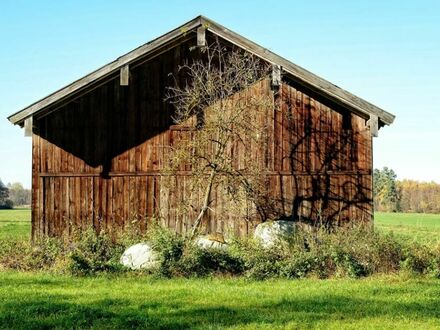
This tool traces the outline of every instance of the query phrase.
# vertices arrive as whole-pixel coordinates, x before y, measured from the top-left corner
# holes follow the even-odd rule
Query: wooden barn
[[[372,189],[372,138],[378,135],[379,128],[393,123],[393,115],[321,78],[222,26],[204,17],[200,16],[164,35],[143,45],[63,88],[8,117],[11,123],[24,127],[25,136],[32,136],[32,233],[34,240],[46,235],[57,236],[69,233],[73,227],[93,227],[97,230],[120,230],[133,223],[145,229],[153,217],[160,218],[163,224],[180,232],[187,231],[195,220],[193,215],[176,213],[175,200],[185,198],[185,183],[191,175],[191,168],[176,174],[176,189],[164,191],[162,183],[167,154],[174,141],[185,128],[175,124],[172,119],[173,106],[164,101],[170,73],[176,73],[179,66],[193,56],[191,49],[205,46],[208,41],[214,39],[251,53],[269,64],[273,68],[271,77],[260,82],[260,91],[271,94],[277,104],[266,116],[272,129],[265,152],[267,156],[265,176],[281,217],[316,219],[321,216],[341,223],[349,221],[371,221],[373,216]],[[212,204],[203,221],[204,232],[223,232],[229,229],[239,235],[250,233],[263,218],[232,215],[218,190]]]

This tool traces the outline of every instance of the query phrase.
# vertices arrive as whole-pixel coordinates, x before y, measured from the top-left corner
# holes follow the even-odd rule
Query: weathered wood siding
[[[372,137],[364,119],[338,107],[312,97],[298,86],[294,88],[284,82],[278,94],[279,106],[272,114],[274,126],[273,131],[273,156],[268,166],[276,175],[271,176],[270,185],[278,204],[279,214],[312,221],[335,221],[341,224],[351,221],[370,221],[372,217]]]
[[[174,189],[165,189],[162,171],[169,155],[169,148],[184,132],[184,128],[172,124],[172,108],[164,101],[165,87],[172,83],[169,73],[177,73],[177,66],[189,57],[189,43],[184,43],[154,58],[130,68],[129,86],[120,86],[119,77],[114,77],[85,94],[69,101],[61,108],[35,121],[33,140],[33,192],[32,221],[33,237],[68,234],[74,227],[87,227],[92,225],[98,230],[118,231],[129,225],[139,226],[144,230],[152,216],[159,216],[163,224],[178,231],[186,231],[191,225],[196,214],[179,215],[176,211],[177,200],[185,199],[190,172],[184,170],[174,177]],[[372,141],[364,119],[315,98],[297,86],[282,83],[278,91],[273,94],[275,107],[265,116],[271,127],[268,150],[258,150],[266,154],[267,180],[277,204],[277,216],[294,216],[312,220],[361,221],[370,220],[372,215],[371,193]],[[209,232],[230,231],[243,235],[251,231],[261,219],[256,218],[249,221],[229,211],[219,187],[214,193],[216,201],[205,222],[205,230]],[[269,79],[260,82],[256,91],[272,93]]]

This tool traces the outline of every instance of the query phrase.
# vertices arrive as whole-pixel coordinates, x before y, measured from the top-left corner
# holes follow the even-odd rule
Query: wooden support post
[[[24,122],[24,135],[25,137],[29,137],[32,136],[33,128],[33,116],[26,118]]]
[[[281,66],[277,65],[274,64],[272,67],[272,87],[279,87],[281,83]]]
[[[205,47],[206,45],[206,29],[202,26],[201,26],[197,28],[197,47]]]
[[[367,126],[368,126],[370,130],[371,136],[376,137],[378,137],[379,125],[378,115],[370,115],[370,119],[367,122]]]
[[[129,66],[128,64],[121,67],[120,72],[120,85],[123,86],[128,86],[129,84],[129,79],[130,73]]]

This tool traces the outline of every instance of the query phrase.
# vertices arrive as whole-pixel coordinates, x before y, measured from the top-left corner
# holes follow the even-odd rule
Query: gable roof
[[[23,125],[26,118],[39,114],[49,107],[55,105],[70,96],[84,90],[91,85],[117,72],[123,67],[132,63],[141,57],[149,54],[170,43],[175,41],[201,26],[212,33],[248,51],[274,65],[281,66],[283,74],[287,74],[293,80],[320,95],[366,118],[373,116],[378,118],[382,124],[390,125],[394,119],[394,115],[362,99],[318,76],[249,40],[213,21],[203,16],[198,16],[185,24],[141,46],[74,82],[19,111],[9,116],[8,120],[14,124]]]

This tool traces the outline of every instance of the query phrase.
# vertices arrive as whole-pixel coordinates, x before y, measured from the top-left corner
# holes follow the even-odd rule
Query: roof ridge
[[[365,117],[377,116],[382,123],[389,125],[394,121],[394,115],[351,93],[280,56],[214,21],[201,14],[191,20],[117,58],[113,61],[95,70],[81,78],[37,101],[8,117],[13,124],[22,124],[25,119],[38,113],[44,109],[63,100],[72,94],[83,90],[89,85],[114,73],[122,67],[135,61],[140,57],[144,56],[184,35],[189,31],[193,30],[203,25],[205,29],[271,63],[281,66],[284,72],[290,75],[293,80],[303,85],[322,96],[335,102]]]

